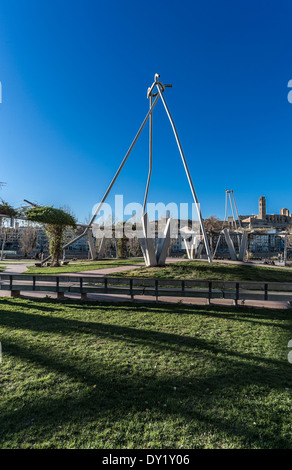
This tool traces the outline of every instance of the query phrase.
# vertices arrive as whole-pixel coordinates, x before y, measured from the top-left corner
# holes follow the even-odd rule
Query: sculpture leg
[[[144,257],[146,265],[149,266],[157,266],[157,262],[154,245],[154,239],[155,238],[151,237],[150,226],[148,216],[146,212],[142,217],[143,236],[144,237],[139,240]]]
[[[223,230],[226,242],[227,243],[230,255],[230,256],[233,261],[237,261],[237,258],[233,243],[229,233],[229,230],[225,228],[224,230]]]
[[[89,248],[92,260],[96,260],[97,258],[97,253],[92,233],[92,232],[91,228],[87,233]]]
[[[160,265],[164,265],[165,263],[166,258],[169,246],[170,246],[170,241],[171,223],[171,219],[169,218],[168,220],[165,228],[163,237],[160,238],[159,241],[156,254],[157,264]]]

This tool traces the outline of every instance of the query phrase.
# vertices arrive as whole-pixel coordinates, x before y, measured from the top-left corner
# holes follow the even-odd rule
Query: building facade
[[[289,210],[286,208],[280,209],[280,214],[267,214],[266,203],[266,199],[264,195],[259,198],[259,215],[240,216],[242,226],[250,229],[265,228],[269,228],[274,229],[278,231],[287,229],[292,223],[292,217]]]

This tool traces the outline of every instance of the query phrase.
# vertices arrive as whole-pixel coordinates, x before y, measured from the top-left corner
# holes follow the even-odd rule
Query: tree
[[[10,218],[16,217],[18,214],[18,213],[17,209],[15,209],[8,203],[2,199],[1,198],[0,207],[0,215],[4,215]]]
[[[9,227],[7,227],[1,226],[1,236],[2,240],[1,253],[0,257],[1,261],[3,260],[5,244],[7,240],[7,236],[9,229]]]
[[[125,232],[124,228],[125,222],[121,223],[119,223],[115,228],[116,248],[116,257],[119,259],[123,259],[127,257],[128,247],[128,238],[125,234]]]
[[[137,237],[133,237],[129,239],[128,243],[130,254],[131,256],[136,257],[142,256],[142,252],[141,247],[139,241]]]
[[[2,199],[1,198],[0,207],[0,218],[0,224],[2,240],[1,254],[0,256],[1,260],[3,259],[5,243],[6,243],[7,237],[8,227],[4,227],[2,223],[3,219],[4,218],[8,218],[12,219],[18,215],[18,213],[17,209],[15,209],[8,203]]]
[[[62,253],[62,247],[64,240],[65,232],[67,227],[76,228],[76,219],[70,214],[61,209],[58,209],[51,206],[46,206],[44,207],[38,206],[34,207],[28,208],[26,212],[26,217],[33,222],[43,223],[49,239],[49,250],[52,261],[51,266],[60,266],[59,260],[60,260]]]
[[[20,250],[24,255],[25,257],[33,252],[33,251],[36,247],[37,243],[37,230],[36,228],[31,226],[26,226],[28,227],[23,228],[21,232],[21,234],[19,238],[19,244]]]
[[[209,237],[209,241],[212,254],[213,253],[215,248],[214,245],[214,235],[215,235],[221,232],[221,231],[224,227],[224,222],[219,219],[215,216],[213,216],[213,215],[203,221],[205,230],[208,237]]]
[[[220,232],[223,228],[223,222],[215,216],[210,216],[209,218],[205,219],[204,220],[204,226],[206,233],[211,234]]]

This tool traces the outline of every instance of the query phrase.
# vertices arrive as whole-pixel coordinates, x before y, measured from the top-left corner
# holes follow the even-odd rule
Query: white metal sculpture
[[[230,229],[225,228],[220,232],[214,252],[213,257],[215,257],[219,244],[222,235],[224,235],[225,241],[226,241],[231,260],[236,261],[243,261],[246,252],[247,246],[247,231],[243,230],[238,212],[233,190],[225,190],[225,215],[224,222],[228,221],[227,220],[228,208],[228,196],[229,199],[232,215],[231,225],[233,229],[237,234],[239,250],[238,258],[237,256],[232,239],[230,235]]]
[[[186,252],[188,259],[192,260],[197,259],[199,258],[202,252],[204,246],[204,242],[201,238],[201,236],[196,235],[198,234],[190,233],[190,234],[183,232],[182,234],[184,239],[184,243],[186,250]]]
[[[153,111],[159,99],[162,101],[164,107],[174,133],[175,138],[187,177],[193,198],[196,206],[206,252],[209,262],[213,262],[204,226],[201,212],[198,200],[182,147],[178,135],[175,125],[164,97],[165,88],[173,86],[163,84],[159,79],[160,75],[155,73],[154,82],[148,89],[147,96],[149,100],[149,110],[125,156],[94,213],[84,232],[63,246],[64,250],[71,245],[83,237],[89,235],[90,247],[92,255],[94,255],[94,250],[91,241],[91,233],[93,224],[114,184],[127,160],[148,120],[149,120],[149,169],[144,199],[142,219],[143,235],[140,242],[146,265],[151,266],[164,264],[170,241],[170,219],[166,225],[165,231],[162,237],[156,243],[153,237],[149,237],[149,222],[146,210],[146,206],[152,170],[152,134],[153,118],[152,120]]]

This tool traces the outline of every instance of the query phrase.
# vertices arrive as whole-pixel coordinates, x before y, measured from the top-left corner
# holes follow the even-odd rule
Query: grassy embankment
[[[147,278],[185,279],[204,280],[246,281],[286,282],[292,282],[292,269],[282,268],[267,267],[252,265],[248,265],[221,263],[210,263],[202,261],[184,261],[182,262],[176,262],[168,264],[162,267],[138,267],[134,269],[123,272],[111,274],[111,276]]]

